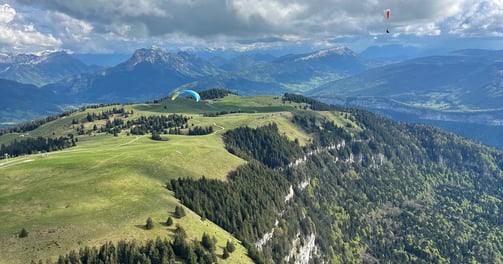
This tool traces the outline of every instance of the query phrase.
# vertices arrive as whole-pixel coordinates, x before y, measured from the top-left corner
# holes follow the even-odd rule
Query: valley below
[[[480,142],[492,146],[503,149],[503,141],[499,139],[503,132],[503,109],[473,110],[456,110],[448,111],[431,108],[422,107],[418,107],[383,98],[367,97],[340,97],[336,98],[326,97],[314,97],[325,103],[349,107],[354,107],[367,110],[378,113],[390,118],[401,122],[418,123],[434,126]]]

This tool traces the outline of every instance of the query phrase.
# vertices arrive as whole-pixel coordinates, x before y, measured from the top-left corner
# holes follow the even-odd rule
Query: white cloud
[[[286,25],[286,22],[293,20],[299,14],[307,9],[307,4],[289,3],[282,3],[278,1],[268,0],[235,0],[233,1],[227,0],[227,6],[236,11],[239,17],[244,18],[248,23],[254,18],[258,17],[273,25]]]
[[[110,50],[132,47],[137,48],[150,43],[181,46],[202,45],[234,45],[238,43],[251,47],[272,46],[283,43],[311,42],[315,44],[337,42],[344,38],[347,44],[350,38],[359,39],[366,38],[370,41],[377,36],[400,38],[413,37],[431,37],[448,35],[452,37],[501,36],[503,31],[502,0],[336,0],[155,0],[91,0],[79,1],[57,0],[46,1],[32,0],[8,0],[16,7],[0,11],[0,22],[8,23],[10,29],[25,31],[40,29],[40,34],[60,40],[64,48],[76,50]],[[383,11],[388,8],[392,9],[392,18],[387,22],[383,17]],[[385,31],[388,26],[393,34],[388,36]]]
[[[0,6],[0,23],[5,24],[11,22],[14,18],[16,14],[16,11],[8,4],[4,4]]]
[[[462,36],[481,36],[485,35],[490,36],[503,36],[503,0],[479,0],[477,2],[465,5],[463,11],[449,19],[446,24],[449,28],[449,33]]]
[[[434,23],[425,23],[427,24],[412,25],[408,25],[404,27],[399,27],[398,30],[398,36],[400,33],[420,36],[439,36],[441,33],[441,29]]]
[[[51,34],[45,34],[38,31],[33,23],[23,23],[23,21],[17,21],[17,11],[8,4],[5,4],[0,7],[0,45],[2,44],[10,46],[12,50],[21,51],[30,51],[34,49],[38,49],[57,48],[61,46],[62,42]]]

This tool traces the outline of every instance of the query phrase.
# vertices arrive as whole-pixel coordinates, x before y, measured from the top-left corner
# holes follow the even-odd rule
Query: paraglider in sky
[[[390,18],[391,14],[391,10],[390,9],[386,9],[384,12],[385,17],[386,21],[386,23],[387,25]],[[386,31],[386,33],[390,33],[389,28],[387,28]]]
[[[186,94],[190,95],[194,98],[196,102],[199,102],[200,100],[200,96],[197,92],[192,90],[185,89],[183,90],[175,91],[172,96],[171,99],[174,100],[180,95],[182,94]]]

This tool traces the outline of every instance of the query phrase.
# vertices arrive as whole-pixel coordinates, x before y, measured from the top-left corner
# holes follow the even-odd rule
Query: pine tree
[[[149,230],[153,228],[154,226],[153,219],[152,221],[151,217],[148,217],[147,221],[146,222],[146,229]]]
[[[225,249],[224,247],[223,252],[222,258],[225,259],[226,259],[230,256],[228,251],[226,247]]]
[[[24,228],[23,227],[19,234],[19,237],[22,238],[27,237],[28,235],[28,231]]]
[[[203,234],[202,238],[201,243],[205,248],[211,252],[214,252],[215,250],[215,242],[208,234],[204,233]]]
[[[178,204],[175,208],[175,217],[180,218],[184,217],[186,215],[184,210],[182,206],[178,206]]]
[[[226,246],[227,251],[230,253],[234,252],[235,250],[235,246],[233,242],[229,240],[228,239]]]
[[[173,225],[173,221],[172,217],[168,217],[167,222],[166,220],[166,225],[169,226]]]
[[[153,131],[152,134],[151,138],[154,140],[160,140],[162,139],[160,135],[155,131]]]

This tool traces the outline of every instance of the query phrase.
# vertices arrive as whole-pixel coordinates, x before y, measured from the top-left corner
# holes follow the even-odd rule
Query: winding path
[[[225,128],[223,126],[217,125],[214,121],[213,125],[219,128],[220,128],[220,130],[213,132],[216,134],[218,132],[225,130]]]

